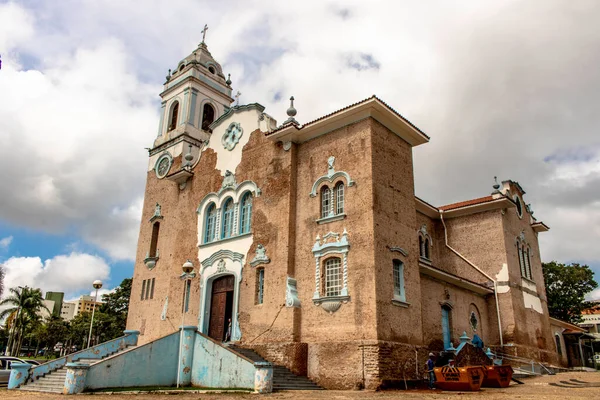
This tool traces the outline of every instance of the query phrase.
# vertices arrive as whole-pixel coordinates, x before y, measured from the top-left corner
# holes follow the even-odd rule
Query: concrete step
[[[273,367],[273,386],[274,390],[324,390],[314,382],[304,376],[298,376],[283,366],[275,365]],[[227,347],[238,353],[255,362],[263,362],[267,361],[251,349],[242,348],[232,344]]]
[[[62,393],[62,387],[60,390],[52,388],[53,389],[43,389],[22,387],[22,388],[19,389],[23,391],[38,392],[57,393],[63,394]]]

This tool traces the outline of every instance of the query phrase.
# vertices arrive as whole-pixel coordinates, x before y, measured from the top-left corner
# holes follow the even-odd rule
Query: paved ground
[[[342,400],[346,399],[375,400],[397,399],[401,397],[405,399],[419,399],[423,398],[434,399],[511,399],[584,399],[588,400],[600,398],[600,373],[569,373],[525,379],[525,385],[512,384],[506,389],[487,389],[474,393],[464,393],[433,391],[381,391],[377,392],[369,391],[296,391],[280,392],[260,397],[253,394],[200,394],[184,393],[175,395],[147,394],[130,395],[118,394],[111,395],[103,394],[95,394],[89,400],[135,400],[148,398],[152,400],[216,400],[233,399],[237,400],[246,399],[275,399],[280,400],[305,399]],[[45,399],[58,399],[65,400],[64,396],[60,395],[11,391],[0,389],[0,399],[4,400]],[[588,384],[574,382],[572,379],[582,382],[587,382]],[[76,399],[83,399],[79,395]]]

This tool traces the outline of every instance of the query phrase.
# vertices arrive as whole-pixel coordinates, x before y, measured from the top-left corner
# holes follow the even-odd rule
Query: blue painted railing
[[[83,359],[101,359],[118,351],[124,349],[128,346],[136,345],[138,340],[139,332],[137,331],[124,331],[125,336],[120,337],[77,352],[34,367],[29,372],[29,376],[28,380],[34,380],[64,366],[68,363]]]

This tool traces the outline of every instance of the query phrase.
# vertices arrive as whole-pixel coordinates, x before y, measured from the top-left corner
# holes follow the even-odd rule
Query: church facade
[[[296,121],[293,101],[284,124],[278,124],[259,103],[235,105],[230,81],[203,41],[165,80],[158,134],[149,153],[145,197],[134,273],[127,329],[140,331],[139,345],[178,331],[180,325],[196,325],[200,334],[252,349],[271,362],[285,366],[329,389],[375,388],[404,376],[418,378],[429,351],[440,351],[458,344],[460,335],[479,336],[493,350],[557,364],[558,360],[547,309],[537,236],[549,228],[535,218],[519,183],[508,180],[496,185],[489,196],[437,208],[415,196],[412,147],[427,144],[429,137],[379,98],[374,96],[302,125]],[[193,278],[181,279],[182,265],[188,260],[194,265]]]

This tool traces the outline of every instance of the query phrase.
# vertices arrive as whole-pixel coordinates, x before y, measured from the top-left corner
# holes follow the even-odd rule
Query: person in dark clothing
[[[434,359],[435,357],[433,353],[429,353],[429,358],[426,363],[427,370],[429,375],[429,389],[435,389],[435,375],[434,370],[435,364]]]

